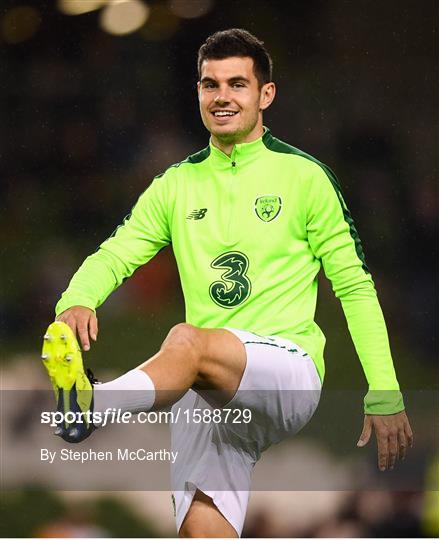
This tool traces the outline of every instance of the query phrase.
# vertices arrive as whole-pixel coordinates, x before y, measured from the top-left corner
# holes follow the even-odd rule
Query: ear
[[[197,83],[197,91],[198,99],[200,100],[201,84],[199,80]]]
[[[274,99],[276,92],[276,87],[274,82],[270,82],[263,85],[261,89],[260,100],[260,110],[265,110],[270,106]]]

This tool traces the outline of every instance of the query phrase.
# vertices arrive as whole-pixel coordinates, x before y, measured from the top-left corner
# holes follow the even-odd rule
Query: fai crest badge
[[[282,202],[280,196],[269,195],[265,195],[267,196],[258,197],[255,202],[255,210],[256,214],[261,220],[265,222],[269,222],[275,219],[279,214],[281,210],[282,206]]]

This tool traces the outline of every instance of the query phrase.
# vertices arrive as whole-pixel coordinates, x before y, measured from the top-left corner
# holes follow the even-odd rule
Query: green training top
[[[57,315],[75,304],[95,309],[140,266],[146,263],[162,248],[172,242],[184,293],[187,322],[199,327],[232,327],[267,336],[278,336],[292,340],[305,350],[315,362],[321,379],[325,376],[323,354],[325,337],[314,320],[317,295],[317,275],[322,265],[336,295],[341,301],[351,335],[369,384],[369,392],[365,399],[365,412],[379,414],[397,413],[404,408],[393,366],[385,324],[371,276],[365,262],[361,243],[335,176],[329,168],[314,158],[274,138],[266,128],[263,136],[251,143],[236,144],[230,157],[211,144],[205,149],[170,167],[148,187],[123,223],[77,271],[56,307]]]

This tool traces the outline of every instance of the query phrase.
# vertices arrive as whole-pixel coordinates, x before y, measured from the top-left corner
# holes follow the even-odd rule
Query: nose
[[[218,89],[218,94],[215,96],[214,101],[217,104],[221,106],[230,102],[230,98],[229,93],[227,88],[220,88],[222,89]]]

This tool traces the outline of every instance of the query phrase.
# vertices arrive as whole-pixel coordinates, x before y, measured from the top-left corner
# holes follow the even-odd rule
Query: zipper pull
[[[234,167],[236,166],[236,162],[234,161],[233,160],[231,164],[233,168]]]

